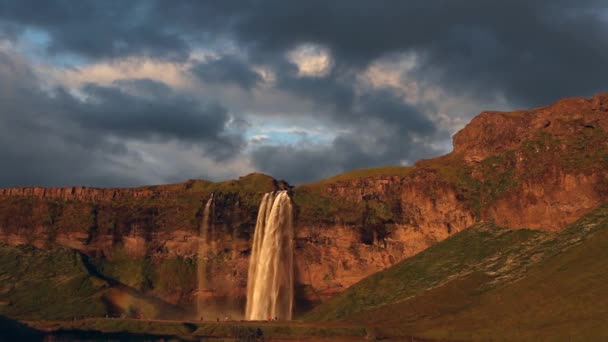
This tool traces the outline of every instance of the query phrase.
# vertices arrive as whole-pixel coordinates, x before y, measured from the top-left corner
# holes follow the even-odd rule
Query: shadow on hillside
[[[142,302],[146,302],[155,307],[162,313],[162,317],[155,317],[162,319],[185,319],[189,316],[187,311],[180,307],[167,302],[159,298],[145,294],[140,291],[106,275],[102,274],[91,261],[88,256],[78,251],[82,262],[90,275],[106,281],[110,286],[110,287]],[[122,315],[135,316],[131,313],[126,311],[113,301],[106,295],[102,299],[106,307],[106,311],[112,316],[118,317]]]
[[[122,332],[110,333],[95,331],[69,330],[59,330],[45,336],[44,341],[61,342],[95,341],[132,341],[137,342],[176,341],[188,341],[173,335],[138,334]]]
[[[0,341],[4,342],[15,341],[43,341],[44,333],[38,330],[32,328],[22,323],[7,318],[3,316],[0,316]]]
[[[92,331],[65,329],[61,329],[50,333],[41,331],[28,326],[18,321],[12,320],[0,315],[0,342],[14,342],[18,341],[37,342],[51,341],[56,342],[98,341],[171,341],[187,341],[176,336],[172,335],[139,334],[122,332],[110,333],[96,331]]]

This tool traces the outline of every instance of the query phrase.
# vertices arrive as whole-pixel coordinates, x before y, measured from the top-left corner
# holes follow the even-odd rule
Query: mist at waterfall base
[[[265,194],[260,205],[254,234],[253,243],[248,272],[247,295],[247,301],[245,313],[245,318],[249,320],[263,320],[277,318],[284,320],[291,320],[292,316],[294,292],[293,247],[293,210],[291,200],[287,191],[279,191]]]

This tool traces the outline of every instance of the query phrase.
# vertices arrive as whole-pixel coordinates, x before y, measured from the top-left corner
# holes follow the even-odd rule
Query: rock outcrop
[[[396,263],[480,221],[491,221],[508,228],[539,228],[559,230],[608,198],[608,98],[607,94],[588,99],[566,99],[546,107],[516,112],[483,112],[454,137],[454,151],[446,156],[420,161],[413,166],[361,170],[293,188],[268,176],[253,174],[234,181],[215,183],[204,181],[129,189],[65,188],[0,188],[0,242],[35,245],[44,248],[59,244],[81,251],[95,261],[101,270],[120,281],[174,303],[192,303],[195,289],[192,264],[196,258],[198,230],[204,204],[213,192],[217,208],[214,215],[215,233],[208,242],[216,257],[210,262],[214,289],[212,296],[241,300],[245,293],[248,261],[259,201],[265,192],[289,188],[296,208],[295,257],[298,307],[304,308],[312,302],[324,300],[370,274]],[[141,276],[132,277],[133,263],[138,263]],[[126,264],[131,271],[121,273]],[[180,278],[179,286],[170,282]]]

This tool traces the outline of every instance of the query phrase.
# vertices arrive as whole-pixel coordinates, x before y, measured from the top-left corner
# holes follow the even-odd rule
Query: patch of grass
[[[176,291],[184,293],[190,291],[196,287],[196,264],[197,260],[195,259],[180,257],[169,257],[171,258],[162,259],[157,267],[156,276],[154,280],[154,292],[169,293]]]
[[[391,177],[395,176],[402,177],[407,176],[412,171],[412,167],[400,166],[385,166],[383,167],[377,167],[360,169],[342,173],[320,181],[301,185],[304,186],[313,188],[343,182],[347,182],[363,178],[374,178]]]
[[[317,225],[337,223],[352,224],[359,224],[363,221],[364,203],[358,202],[354,202],[339,198],[333,197],[326,193],[317,189],[302,186],[297,188],[294,192],[292,197],[297,209],[297,219],[299,224],[308,224]]]
[[[143,291],[149,290],[152,286],[152,282],[155,277],[156,268],[149,258],[139,258],[131,256],[121,247],[114,247],[111,258],[103,258],[92,260],[97,270],[106,277],[113,279],[123,284],[138,290]]]
[[[551,168],[558,168],[571,173],[589,173],[606,168],[608,165],[608,133],[598,126],[597,127],[579,130],[579,134],[565,137],[556,137],[544,132],[540,132],[535,138],[524,142],[520,150],[522,160],[525,164],[523,176],[530,179],[541,177]],[[572,123],[575,125],[583,125],[580,123]]]
[[[344,173],[316,182],[300,185],[294,189],[292,198],[297,208],[297,224],[310,225],[341,224],[356,225],[374,225],[393,222],[398,219],[393,211],[392,204],[387,201],[376,199],[366,199],[362,201],[356,201],[340,195],[332,194],[330,189],[344,187],[358,187],[365,188],[367,182],[373,182],[377,180],[396,177],[401,178],[410,176],[413,167],[387,166],[356,170]]]
[[[70,319],[74,317],[80,317],[101,316],[105,314],[105,308],[99,298],[107,285],[104,281],[90,276],[77,253],[63,248],[56,248],[52,250],[42,250],[29,246],[14,247],[0,244],[0,304],[0,314],[19,319]]]

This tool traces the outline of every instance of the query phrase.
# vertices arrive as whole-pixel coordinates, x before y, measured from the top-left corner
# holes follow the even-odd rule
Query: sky
[[[587,96],[608,91],[608,6],[607,0],[491,1],[416,0],[408,1],[372,0],[309,0],[305,1],[249,0],[117,0],[0,0],[0,186],[133,186],[179,182],[191,179],[225,180],[260,171],[296,185],[354,169],[388,165],[412,165],[416,160],[445,154],[451,150],[451,136],[482,110],[509,110],[542,106],[564,97]]]

